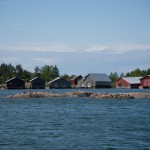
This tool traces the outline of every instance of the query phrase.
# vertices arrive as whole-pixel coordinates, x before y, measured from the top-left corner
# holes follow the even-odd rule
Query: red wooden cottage
[[[82,76],[81,75],[77,76],[75,75],[70,79],[71,87],[73,88],[77,88],[78,86],[78,81],[82,79]]]
[[[123,78],[119,78],[116,82],[116,88],[133,88],[131,89],[139,88],[140,84],[140,79],[143,77],[121,77]]]
[[[148,75],[140,79],[141,82],[140,87],[143,88],[150,88],[150,75]]]

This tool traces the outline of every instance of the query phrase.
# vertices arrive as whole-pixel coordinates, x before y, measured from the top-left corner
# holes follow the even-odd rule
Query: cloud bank
[[[45,44],[41,43],[43,44],[0,44],[0,50],[11,51],[32,51],[36,52],[40,51],[47,52],[56,52],[60,53],[60,52],[64,53],[69,52],[94,52],[102,53],[109,52],[117,54],[124,53],[130,51],[149,51],[150,49],[150,44],[135,44],[129,43],[105,44],[94,44],[90,46],[77,48],[64,43]]]

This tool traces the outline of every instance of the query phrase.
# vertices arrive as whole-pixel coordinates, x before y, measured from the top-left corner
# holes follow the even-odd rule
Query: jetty
[[[56,93],[42,92],[38,91],[36,92],[23,92],[18,94],[6,96],[5,98],[48,98],[59,97],[57,98],[62,97],[86,97],[100,99],[129,99],[146,98],[150,98],[150,94],[149,92],[145,93],[140,92],[124,93],[110,93],[106,92],[102,93],[97,93],[85,91],[78,91],[70,92],[60,93]]]

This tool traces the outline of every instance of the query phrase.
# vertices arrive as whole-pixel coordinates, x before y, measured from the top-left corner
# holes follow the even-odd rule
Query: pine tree
[[[56,65],[53,67],[52,68],[52,77],[51,75],[52,79],[58,78],[56,77],[59,77],[59,70]]]

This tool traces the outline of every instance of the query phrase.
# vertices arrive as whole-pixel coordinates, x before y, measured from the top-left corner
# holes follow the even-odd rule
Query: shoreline
[[[12,95],[10,95],[3,98],[48,98],[59,97],[57,98],[62,97],[70,97],[74,98],[75,97],[86,97],[98,99],[131,99],[146,98],[150,98],[150,93],[146,92],[148,93],[133,92],[129,93],[108,93],[110,92],[99,93],[83,91],[75,91],[71,92],[57,93],[41,92],[23,92],[18,94]]]

